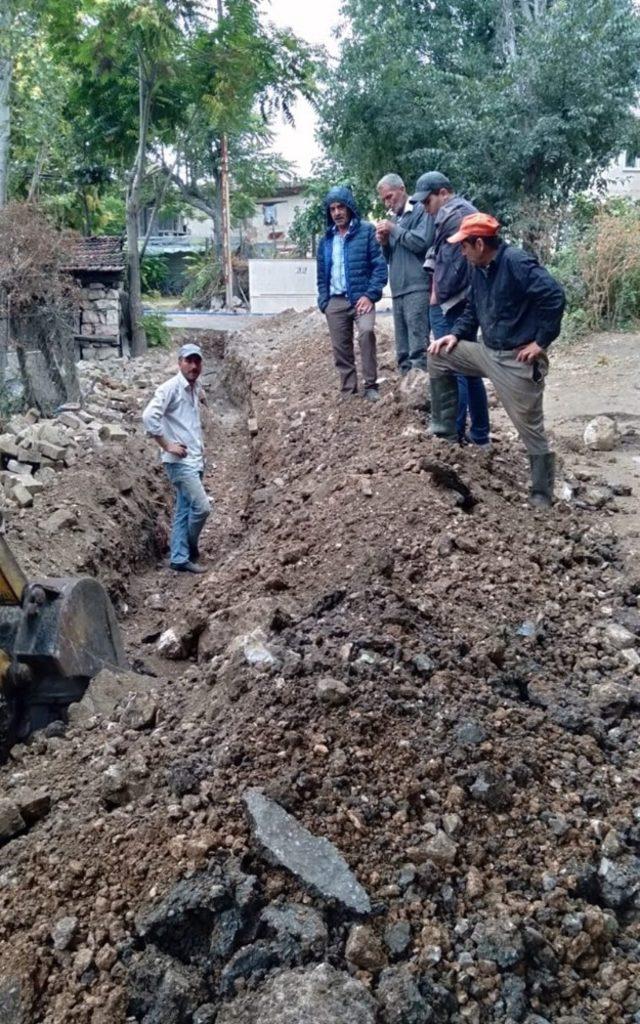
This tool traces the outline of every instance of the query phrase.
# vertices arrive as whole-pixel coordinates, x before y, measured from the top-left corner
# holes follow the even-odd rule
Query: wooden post
[[[221,193],[222,228],[222,253],[223,277],[225,288],[225,305],[228,309],[232,309],[233,295],[233,271],[231,255],[230,221],[229,171],[228,148],[228,140],[226,132],[223,132],[220,141],[221,163],[220,181]],[[218,18],[220,23],[224,17],[223,0],[217,0]]]

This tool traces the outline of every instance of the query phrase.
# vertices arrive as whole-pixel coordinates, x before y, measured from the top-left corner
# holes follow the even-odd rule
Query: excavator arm
[[[119,628],[112,604],[102,585],[92,577],[27,579],[5,539],[0,536],[0,761],[15,740],[25,739],[31,732],[56,720],[64,720],[69,703],[80,700],[90,680],[104,667],[127,667]]]

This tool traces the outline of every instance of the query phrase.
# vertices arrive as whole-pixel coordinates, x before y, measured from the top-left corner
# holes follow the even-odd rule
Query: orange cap
[[[494,236],[499,232],[500,226],[499,222],[491,215],[479,212],[477,212],[466,216],[462,219],[458,231],[446,239],[449,243],[454,244],[464,241],[471,237],[487,237]]]

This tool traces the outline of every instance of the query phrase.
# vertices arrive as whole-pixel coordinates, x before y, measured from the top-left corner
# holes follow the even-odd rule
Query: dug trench
[[[125,678],[111,707],[95,701],[15,750],[0,773],[5,841],[0,853],[0,1018],[8,1024],[214,1024],[425,1024],[505,1021],[564,1024],[640,1021],[640,814],[637,749],[640,692],[637,662],[640,581],[619,559],[614,512],[560,502],[546,515],[526,508],[526,464],[497,411],[497,441],[491,452],[446,448],[426,437],[423,382],[394,380],[389,329],[381,330],[382,400],[338,404],[320,317],[285,314],[231,340],[211,382],[208,483],[217,507],[203,539],[209,572],[198,579],[171,574],[159,558],[170,512],[168,495],[137,422],[153,383],[171,373],[167,356],[98,371],[129,396],[122,447],[89,452],[56,486],[76,517],[38,554],[43,512],[37,505],[8,522],[7,535],[33,571],[96,572],[116,600],[132,665],[146,681]],[[12,834],[6,816],[23,801],[23,823]]]

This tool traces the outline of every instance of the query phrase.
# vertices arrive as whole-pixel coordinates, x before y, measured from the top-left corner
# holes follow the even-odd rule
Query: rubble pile
[[[208,479],[218,512],[206,545],[209,573],[186,581],[153,566],[129,579],[127,599],[136,613],[124,619],[130,655],[146,673],[144,683],[98,676],[66,727],[56,724],[17,748],[1,772],[0,830],[0,1017],[9,1024],[308,1024],[572,1024],[640,1021],[640,809],[637,749],[640,696],[640,579],[618,561],[614,500],[604,507],[560,501],[548,515],[526,507],[526,461],[497,410],[492,451],[451,448],[427,438],[415,386],[402,391],[392,375],[388,328],[382,328],[382,397],[380,403],[339,402],[321,318],[282,315],[229,342],[223,375],[237,409],[221,405],[212,425]],[[116,390],[137,397],[123,417],[128,461],[138,451],[133,412],[148,391],[125,380],[139,369],[122,367]],[[38,505],[19,514],[25,530]],[[146,487],[142,464],[133,494]],[[77,464],[58,475],[73,480]]]

